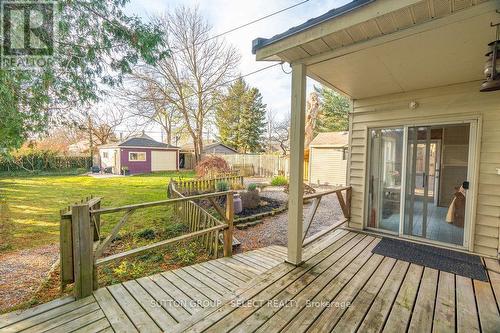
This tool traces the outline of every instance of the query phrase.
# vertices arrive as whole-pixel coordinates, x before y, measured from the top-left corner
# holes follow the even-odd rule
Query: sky
[[[162,0],[131,0],[125,9],[131,14],[136,14],[147,20],[153,15],[165,13],[179,5],[194,6],[198,5],[202,14],[213,27],[213,34],[219,34],[292,5],[302,2],[302,0]],[[289,10],[230,33],[224,36],[227,41],[235,46],[241,55],[240,73],[244,75],[271,64],[267,62],[257,62],[251,51],[252,40],[258,37],[269,38],[290,28],[351,1],[349,0],[310,0],[307,2]],[[290,93],[291,75],[283,72],[281,65],[244,78],[250,85],[259,89],[263,96],[264,103],[275,113],[279,119],[284,119],[290,111]],[[312,90],[315,82],[308,79],[308,91]],[[287,63],[283,65],[286,72],[291,71]],[[150,129],[153,137],[157,136],[154,129]]]

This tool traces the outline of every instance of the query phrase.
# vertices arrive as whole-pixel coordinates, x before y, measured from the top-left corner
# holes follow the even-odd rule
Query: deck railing
[[[170,183],[175,182],[176,187],[179,192],[185,195],[190,195],[196,193],[201,193],[216,190],[216,184],[220,182],[227,182],[231,187],[235,184],[243,185],[243,176],[238,172],[230,172],[232,173],[223,174],[212,178],[202,179],[186,180],[178,179],[180,180],[171,179]]]
[[[118,260],[141,254],[150,250],[157,249],[186,240],[200,239],[212,257],[218,257],[219,234],[223,232],[223,250],[224,256],[232,256],[232,239],[234,212],[232,191],[204,194],[184,197],[172,184],[169,188],[175,197],[165,200],[135,204],[118,207],[100,208],[101,198],[90,198],[70,206],[67,210],[61,212],[61,291],[69,283],[74,283],[74,294],[76,298],[88,297],[98,286],[97,267]],[[171,239],[164,240],[129,250],[104,257],[100,257],[118,235],[120,230],[134,213],[143,209],[172,205],[177,214],[188,226],[188,233]],[[124,213],[106,238],[101,235],[101,219],[103,215],[120,212]],[[220,215],[224,217],[222,222],[197,204],[201,200],[207,200],[212,203]],[[217,202],[222,196],[226,204],[225,209],[221,208]]]
[[[349,186],[333,189],[328,191],[320,192],[304,196],[304,200],[312,200],[312,204],[304,220],[303,236],[302,238],[304,246],[310,243],[316,239],[347,222],[350,218],[351,212],[351,206],[352,188]],[[306,236],[314,220],[315,215],[323,197],[332,194],[336,194],[345,219],[335,222],[334,224],[318,233],[306,239]]]

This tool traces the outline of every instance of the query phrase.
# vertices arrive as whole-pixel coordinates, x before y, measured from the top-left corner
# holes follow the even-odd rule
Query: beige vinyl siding
[[[346,178],[347,160],[343,160],[344,153],[342,148],[322,147],[311,147],[309,159],[310,167],[310,171],[309,180],[311,184],[330,185],[336,186],[337,185],[346,185]]]
[[[350,170],[348,177],[348,183],[353,187],[351,228],[362,229],[366,218],[364,210],[367,140],[367,128],[390,126],[418,124],[435,121],[458,121],[469,119],[478,119],[478,140],[476,156],[480,158],[476,168],[476,179],[469,179],[471,184],[477,180],[476,189],[476,198],[471,198],[475,204],[473,211],[474,215],[472,219],[473,245],[472,251],[486,255],[497,256],[499,244],[500,208],[500,175],[496,175],[496,168],[500,168],[500,92],[479,93],[480,81],[461,84],[364,99],[354,101],[351,127]],[[407,107],[411,101],[416,101],[419,105],[416,110],[411,110]]]

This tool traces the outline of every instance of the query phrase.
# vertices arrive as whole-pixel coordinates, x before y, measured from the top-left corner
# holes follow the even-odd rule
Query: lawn
[[[0,253],[20,249],[31,248],[59,242],[59,210],[74,202],[91,195],[103,198],[102,207],[117,206],[166,199],[166,187],[170,177],[177,177],[189,178],[193,177],[193,173],[185,172],[169,172],[125,177],[109,178],[95,178],[84,175],[42,175],[38,176],[14,175],[0,175]],[[165,227],[165,220],[170,218],[170,207],[158,207],[160,208],[139,211],[132,217],[123,232],[128,233],[134,230],[156,229]],[[120,218],[119,214],[107,215],[104,221],[103,232],[109,231],[116,220]]]

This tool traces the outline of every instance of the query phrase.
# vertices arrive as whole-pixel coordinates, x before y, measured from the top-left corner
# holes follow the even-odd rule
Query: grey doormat
[[[488,277],[481,260],[479,256],[464,253],[406,241],[388,238],[383,238],[371,252],[393,258],[402,260],[424,266],[463,276],[482,281],[488,281]]]

